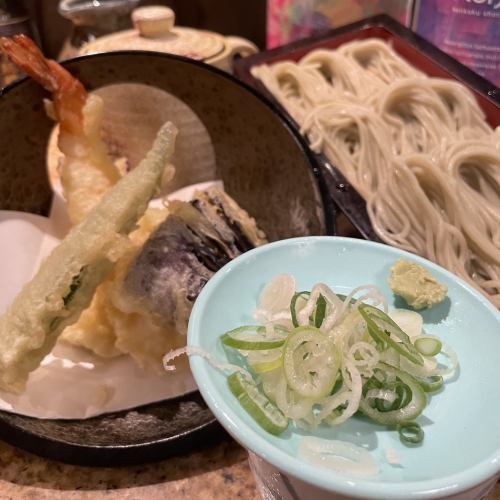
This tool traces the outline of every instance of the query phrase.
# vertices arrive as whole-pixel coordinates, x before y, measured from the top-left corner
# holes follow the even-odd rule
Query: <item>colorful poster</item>
[[[301,38],[322,33],[330,29],[350,23],[376,14],[387,13],[403,24],[410,26],[413,0],[267,0],[267,44],[268,48],[279,46]]]
[[[416,6],[414,22],[413,21],[414,30],[449,54],[492,82],[496,85],[500,85],[500,0],[420,0]]]

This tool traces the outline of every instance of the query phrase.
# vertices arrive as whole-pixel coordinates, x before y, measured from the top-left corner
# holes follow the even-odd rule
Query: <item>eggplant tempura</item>
[[[186,344],[187,323],[192,306],[202,287],[219,268],[241,253],[265,242],[264,234],[257,228],[255,221],[226,194],[218,188],[211,188],[205,191],[196,192],[190,202],[170,201],[167,210],[149,209],[141,220],[139,229],[130,235],[136,246],[120,259],[110,277],[98,288],[91,305],[82,314],[79,321],[64,330],[63,339],[73,344],[84,346],[102,356],[109,357],[127,353],[142,367],[163,373],[162,357],[166,352]]]

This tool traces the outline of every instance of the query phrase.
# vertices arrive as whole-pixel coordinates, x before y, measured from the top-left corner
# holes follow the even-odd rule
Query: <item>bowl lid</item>
[[[184,56],[199,60],[204,60],[216,56],[225,49],[225,42],[223,37],[216,33],[181,27],[174,27],[175,15],[171,8],[160,6],[148,6],[135,9],[132,14],[132,19],[135,29],[123,31],[101,37],[84,45],[80,50],[80,54],[85,54],[123,50],[143,50],[161,52]]]

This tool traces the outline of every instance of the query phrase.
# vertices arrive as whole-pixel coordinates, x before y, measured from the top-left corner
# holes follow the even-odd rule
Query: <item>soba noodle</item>
[[[428,77],[407,63],[385,42],[373,39],[346,43],[335,50],[320,49],[311,52],[297,63],[289,61],[255,67],[251,71],[280,102],[297,122],[315,151],[324,153],[366,200],[369,217],[378,236],[387,243],[431,259],[455,273],[483,292],[496,306],[500,308],[500,128],[492,130],[471,93],[463,85],[450,80]]]

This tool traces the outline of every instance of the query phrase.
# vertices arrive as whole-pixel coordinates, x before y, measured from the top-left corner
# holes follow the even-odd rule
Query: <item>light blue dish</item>
[[[189,321],[188,345],[202,347],[224,363],[228,361],[219,339],[224,332],[241,325],[255,323],[252,317],[259,295],[265,284],[277,274],[286,272],[295,275],[299,290],[310,289],[316,282],[324,282],[338,292],[346,292],[359,285],[371,283],[380,287],[393,305],[399,307],[387,283],[390,268],[398,258],[408,257],[424,265],[449,289],[448,301],[423,313],[426,332],[437,335],[454,348],[460,360],[459,376],[445,385],[444,391],[432,397],[428,406],[419,420],[425,431],[424,445],[412,448],[401,445],[397,432],[355,418],[336,428],[320,428],[314,435],[350,441],[368,447],[381,466],[379,475],[369,479],[353,478],[311,465],[298,458],[296,452],[300,433],[290,428],[280,436],[272,436],[259,427],[240,405],[228,388],[226,377],[198,356],[190,356],[191,368],[201,393],[213,413],[230,434],[245,447],[286,473],[321,488],[353,497],[381,499],[410,498],[428,499],[446,496],[466,490],[500,473],[500,313],[479,293],[451,273],[424,259],[388,246],[367,241],[336,237],[304,237],[276,242],[245,253],[222,268],[206,285],[196,302]],[[403,466],[390,466],[385,457],[386,449],[395,449]]]

